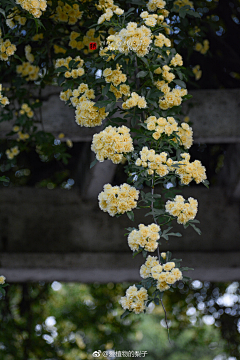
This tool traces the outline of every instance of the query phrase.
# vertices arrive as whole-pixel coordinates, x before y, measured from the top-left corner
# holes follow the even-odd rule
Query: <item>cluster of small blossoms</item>
[[[195,50],[201,53],[202,54],[206,54],[209,49],[209,42],[206,38],[203,42],[203,44],[199,43],[198,42],[195,46]]]
[[[163,0],[149,0],[148,4],[147,2],[147,7],[149,11],[153,11],[152,12],[157,10],[158,9],[164,9],[164,8],[166,4],[167,3]]]
[[[134,230],[129,233],[128,238],[128,244],[132,251],[138,251],[140,247],[145,250],[149,252],[153,252],[157,249],[158,245],[157,239],[158,241],[160,237],[159,233],[160,229],[159,225],[153,224],[146,226],[142,224],[138,224],[139,230],[134,229]]]
[[[184,202],[187,201],[180,195],[176,195],[173,201],[168,200],[165,206],[166,211],[171,215],[177,217],[177,222],[180,224],[186,224],[189,220],[193,220],[197,214],[198,202],[197,200],[190,197],[188,198],[188,202]]]
[[[160,135],[164,133],[169,136],[170,135],[178,130],[178,124],[173,117],[166,117],[168,118],[159,117],[158,120],[155,116],[151,116],[146,119],[145,123],[147,124],[147,129],[154,132],[151,136],[156,140],[157,140],[162,136]]]
[[[125,12],[122,9],[115,5],[114,4],[113,0],[99,0],[99,3],[95,5],[97,8],[97,10],[101,10],[105,12],[100,16],[98,20],[98,24],[100,24],[104,22],[106,19],[106,21],[110,21],[115,12],[116,15],[121,15]]]
[[[44,37],[43,33],[37,33],[39,34],[35,34],[32,38],[32,41],[37,41],[45,39],[44,38]]]
[[[194,75],[195,75],[195,80],[197,81],[201,78],[202,74],[202,70],[200,69],[200,65],[196,65],[192,70]]]
[[[147,129],[151,131],[154,131],[152,135],[152,137],[156,140],[158,140],[161,136],[164,133],[169,136],[174,132],[180,139],[180,143],[187,149],[191,147],[193,140],[192,136],[193,134],[192,129],[188,124],[184,123],[182,123],[180,127],[173,117],[169,117],[165,118],[161,117],[157,119],[155,116],[151,116],[146,119],[145,123],[147,123]],[[176,138],[172,139],[172,140],[176,142]]]
[[[23,9],[27,11],[31,14],[36,18],[39,18],[42,14],[42,12],[46,10],[47,6],[47,1],[45,0],[16,0],[16,4],[19,4]]]
[[[64,74],[65,77],[68,78],[72,77],[73,79],[77,78],[81,76],[85,73],[84,69],[82,67],[84,63],[84,60],[81,59],[80,56],[78,56],[73,59],[72,58],[71,56],[68,57],[64,59],[64,58],[57,59],[55,66],[56,69],[62,66],[65,66],[68,70],[69,68],[69,64],[71,60],[74,60],[74,61],[79,63],[77,65],[77,69],[73,69],[70,71],[67,70]]]
[[[7,149],[5,153],[6,153],[8,159],[11,160],[16,156],[18,155],[20,151],[19,152],[18,146],[14,146],[16,147],[12,147],[11,149]]]
[[[145,302],[148,298],[147,290],[143,287],[142,287],[138,290],[136,286],[134,285],[128,288],[126,292],[126,296],[122,297],[121,298],[119,302],[123,308],[123,309],[127,310],[132,311],[136,314],[142,313],[146,309]]]
[[[113,52],[111,55],[107,54],[105,54],[109,51],[108,47],[102,48],[101,46],[99,53],[100,56],[105,58],[104,60],[107,62],[111,60],[112,59],[114,59],[116,55]]]
[[[6,280],[5,276],[1,275],[0,278],[0,285],[1,285],[5,284],[5,280]]]
[[[0,31],[0,60],[6,61],[10,58],[9,57],[13,55],[17,49],[15,45],[11,43],[12,42],[8,39],[4,41],[3,40],[1,36],[2,36],[1,29]]]
[[[157,280],[157,287],[160,291],[164,291],[169,289],[170,287],[171,286],[168,286],[173,284],[177,281],[182,279],[182,272],[177,268],[175,268],[175,263],[173,262],[168,262],[164,264],[161,265],[157,259],[157,257],[154,257],[149,255],[146,260],[145,264],[142,265],[140,269],[140,275],[142,278],[146,278],[151,277],[156,280]]]
[[[53,46],[54,50],[54,53],[57,54],[61,53],[65,54],[67,50],[66,51],[63,47],[56,45],[58,44],[54,44]]]
[[[150,14],[146,11],[145,11],[141,13],[140,16],[144,21],[145,25],[152,27],[154,27],[156,24],[159,25],[164,21],[164,16],[162,15],[154,14]]]
[[[149,53],[150,45],[152,42],[151,36],[152,36],[151,30],[144,25],[137,27],[137,23],[133,22],[129,22],[125,30],[124,28],[119,32],[113,35],[108,36],[107,41],[108,47],[107,45],[108,50],[118,51],[127,55],[131,51],[135,52],[138,57],[142,57]]]
[[[103,72],[103,76],[105,77],[105,81],[108,83],[112,83],[114,86],[118,86],[121,82],[122,83],[126,82],[127,78],[127,76],[126,75],[122,73],[121,69],[122,65],[116,64],[116,68],[117,69],[113,70],[110,68],[106,68]]]
[[[131,152],[134,150],[131,136],[129,133],[130,129],[125,126],[117,127],[108,126],[104,130],[97,134],[93,134],[93,139],[91,149],[96,155],[96,159],[102,163],[105,159],[110,159],[113,163],[118,164],[123,160],[124,156],[123,154]]]
[[[116,98],[116,100],[117,100],[123,96],[123,95],[128,96],[130,95],[130,86],[125,84],[121,84],[119,88],[119,90],[111,84],[109,90],[114,93],[114,94]]]
[[[90,50],[89,47],[90,42],[96,42],[99,47],[100,43],[100,34],[98,37],[94,37],[95,33],[95,29],[89,29],[85,35],[83,36],[83,40],[76,40],[83,34],[77,33],[79,32],[73,31],[71,32],[70,37],[69,46],[73,49],[82,50],[82,48],[85,55],[94,50]],[[84,49],[84,47],[87,47],[87,49]]]
[[[27,62],[33,63],[34,61],[34,56],[31,52],[32,49],[30,45],[26,45],[24,51],[25,49],[25,53],[26,59],[29,61]]]
[[[8,15],[6,20],[6,24],[9,28],[13,29],[16,25],[15,21],[16,22],[18,22],[21,26],[25,25],[27,19],[25,18],[27,17],[22,17],[18,14],[20,14],[20,11],[16,8],[12,8],[13,12]]]
[[[22,64],[17,66],[16,68],[16,72],[23,77],[26,77],[27,82],[28,81],[32,81],[37,80],[39,76],[39,72],[40,68],[37,66],[33,65],[29,62],[23,62]]]
[[[169,167],[171,163],[170,160],[172,159],[167,159],[167,154],[166,152],[162,152],[159,154],[155,154],[155,150],[151,149],[150,150],[146,147],[143,147],[141,151],[140,152],[140,158],[137,159],[135,163],[136,166],[141,166],[149,169],[147,171],[149,175],[153,175],[154,171],[161,177],[163,177],[169,173]]]
[[[179,7],[180,8],[184,6],[188,5],[192,8],[194,8],[193,2],[188,0],[175,0],[174,3],[174,5]]]
[[[28,133],[23,133],[20,131],[16,134],[18,134],[18,138],[17,141],[23,140],[24,141],[28,139],[30,138],[28,137],[30,137]]]
[[[88,127],[93,127],[101,125],[103,120],[110,114],[105,112],[105,107],[101,108],[96,107],[94,102],[88,99],[93,98],[95,98],[94,91],[95,90],[86,90],[82,96],[78,99],[78,98],[74,96],[75,100],[71,98],[71,101],[74,107],[74,101],[79,102],[76,106],[75,115],[75,119],[78,125]],[[73,96],[75,94],[74,93],[75,89],[73,92]]]
[[[181,105],[183,96],[187,95],[187,89],[173,89],[171,92],[169,88],[169,92],[167,89],[167,93],[164,96],[159,98],[159,106],[162,110],[166,110],[175,106],[177,106]],[[162,91],[163,86],[160,88]]]
[[[177,53],[177,54],[171,59],[170,66],[175,66],[173,67],[179,66],[183,66],[183,62],[182,57],[181,55]]]
[[[67,3],[66,4],[62,1],[58,1],[58,5],[56,8],[56,13],[52,16],[53,20],[61,22],[66,22],[70,25],[72,25],[76,24],[76,22],[82,18],[83,12],[82,13],[79,9],[79,5],[77,4],[73,4],[72,6]]]
[[[157,47],[158,47],[162,48],[163,46],[170,47],[171,47],[171,43],[170,39],[169,39],[164,35],[161,33],[157,34],[159,35],[155,35],[154,45]]]
[[[177,135],[179,136],[181,143],[184,147],[185,149],[189,149],[192,145],[193,141],[193,132],[191,127],[186,123],[182,123],[181,126],[178,127]],[[178,141],[176,139],[172,139],[176,142]]]
[[[22,115],[26,114],[28,118],[32,118],[34,115],[33,111],[31,109],[28,104],[24,103],[23,103],[19,112],[20,115]]]
[[[0,105],[4,106],[3,107],[9,104],[10,103],[8,98],[3,96],[1,92],[2,92],[2,84],[0,84]]]
[[[129,109],[135,106],[138,106],[138,108],[145,108],[147,107],[147,103],[144,96],[139,96],[136,92],[132,92],[130,98],[129,98],[124,102],[122,104],[122,108],[125,109]]]
[[[136,208],[139,195],[139,191],[129,185],[125,183],[120,186],[116,186],[112,187],[109,183],[104,185],[104,190],[98,195],[99,205],[100,209],[104,211],[104,212],[108,212],[110,216],[114,216],[117,214],[122,214]]]
[[[28,139],[30,137],[29,134],[25,133],[22,133],[20,130],[19,126],[14,126],[13,129],[14,132],[17,132],[18,136],[17,142],[18,141],[22,140],[24,141]]]
[[[179,162],[174,162],[172,163],[176,163],[180,166],[177,168],[175,168],[175,173],[180,176],[181,182],[182,184],[187,185],[193,180],[198,184],[203,181],[206,180],[206,170],[199,160],[195,160],[195,161],[191,163],[189,162],[190,158],[190,154],[184,153],[180,155],[183,159],[183,160]]]

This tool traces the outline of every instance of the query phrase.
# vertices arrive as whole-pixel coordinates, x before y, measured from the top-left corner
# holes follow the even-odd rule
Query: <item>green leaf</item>
[[[184,88],[186,88],[186,85],[184,81],[176,79],[177,80],[174,80],[172,81],[181,87]]]
[[[103,89],[102,91],[102,95],[104,95],[105,96],[108,92],[110,88],[110,85],[112,84],[108,83]]]
[[[61,66],[57,68],[54,70],[54,73],[59,73],[68,71],[68,68],[64,66]]]
[[[135,76],[138,78],[142,78],[146,76],[149,72],[147,71],[141,71]]]
[[[146,258],[147,255],[147,251],[146,250],[142,250],[143,257]]]
[[[0,8],[0,12],[6,19],[6,15],[4,10]]]
[[[195,224],[190,223],[190,224],[196,232],[200,235],[201,235],[201,230],[194,225]]]
[[[140,60],[144,62],[144,63],[148,68],[149,65],[147,59],[143,57],[141,57]]]
[[[180,233],[168,233],[168,236],[171,236],[182,237],[182,234]]]
[[[94,166],[98,161],[96,158],[95,160],[91,162],[90,166],[90,170],[93,166],[94,168]]]
[[[126,316],[130,314],[130,312],[127,308],[122,315],[119,317],[122,319],[126,317]]]
[[[169,251],[167,251],[166,256],[166,262],[169,262],[171,259],[172,253]]]
[[[133,211],[130,211],[126,212],[126,213],[128,217],[131,221],[134,221],[134,215]]]
[[[210,184],[208,180],[205,180],[202,182],[204,186],[206,186],[209,190],[209,184]]]

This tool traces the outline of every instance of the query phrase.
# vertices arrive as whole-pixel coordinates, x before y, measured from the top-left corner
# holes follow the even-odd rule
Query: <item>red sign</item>
[[[97,43],[95,42],[90,42],[89,45],[89,49],[92,50],[96,50],[97,48]]]

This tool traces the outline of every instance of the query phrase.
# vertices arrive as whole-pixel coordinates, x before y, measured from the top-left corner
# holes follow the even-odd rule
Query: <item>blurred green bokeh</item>
[[[103,351],[112,349],[116,351],[130,350],[147,351],[146,359],[187,360],[197,359],[202,360],[235,360],[240,358],[240,338],[239,329],[240,299],[238,283],[226,284],[195,281],[189,286],[180,282],[176,287],[174,293],[166,292],[164,296],[164,302],[167,310],[170,329],[170,343],[167,333],[163,310],[161,306],[150,305],[147,314],[136,315],[132,314],[122,320],[120,316],[123,311],[118,303],[129,284],[92,284],[60,283],[55,281],[51,284],[41,283],[13,284],[7,289],[6,297],[0,301],[0,359],[7,360],[66,360],[95,359],[92,355],[93,351],[99,350]],[[97,357],[102,360],[107,357]]]

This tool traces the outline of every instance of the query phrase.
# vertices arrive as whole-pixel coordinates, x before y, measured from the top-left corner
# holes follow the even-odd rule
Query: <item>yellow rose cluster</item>
[[[169,161],[172,159],[167,159],[167,154],[166,152],[162,152],[159,154],[155,154],[155,150],[151,149],[150,150],[146,147],[143,147],[141,151],[140,152],[140,156],[141,157],[136,160],[135,165],[144,167],[149,169],[147,171],[149,175],[150,175],[154,174],[154,170],[160,177],[163,177],[169,173],[169,169],[168,165],[170,165]]]
[[[58,44],[54,44],[53,46],[55,55],[56,54],[61,53],[65,54],[67,50],[66,51],[63,47],[56,45]]]
[[[83,49],[84,54],[86,54],[90,52],[94,50],[89,50],[89,43],[92,42],[96,42],[98,46],[99,44],[100,46],[100,35],[97,37],[96,38],[94,37],[95,33],[95,29],[89,29],[86,34],[86,35],[83,36],[83,40],[76,40],[83,34],[77,33],[79,32],[73,31],[71,32],[70,37],[69,46],[73,49],[81,50]],[[84,49],[86,45],[87,49]]]
[[[103,13],[98,20],[98,24],[100,24],[104,22],[105,20],[110,21],[111,17],[115,14],[114,13],[117,15],[121,15],[125,12],[122,9],[115,5],[114,4],[113,0],[99,0],[99,2],[100,3],[96,4],[97,9],[100,10],[104,11],[104,15]]]
[[[33,63],[34,61],[34,56],[31,52],[32,49],[30,45],[26,45],[24,51],[25,49],[25,53],[26,59],[29,61],[27,62]]]
[[[109,183],[104,185],[104,190],[98,195],[99,205],[100,209],[104,211],[104,212],[108,212],[110,216],[114,216],[117,214],[122,214],[129,211],[133,210],[137,206],[137,202],[139,195],[139,191],[129,185],[125,183],[120,186],[116,186],[112,187]]]
[[[192,70],[194,75],[195,75],[195,80],[197,81],[201,78],[202,74],[202,70],[200,69],[200,65],[196,65]]]
[[[177,281],[182,279],[182,272],[177,268],[175,268],[175,263],[173,262],[168,262],[164,264],[161,265],[157,259],[157,257],[154,257],[149,255],[146,260],[145,264],[142,265],[140,269],[140,275],[142,278],[146,278],[151,277],[156,280],[157,280],[157,287],[160,291],[164,291],[169,289],[170,287],[171,286],[168,286],[173,284]]]
[[[109,90],[114,93],[114,94],[116,98],[116,100],[117,100],[123,96],[121,95],[129,96],[130,94],[130,86],[125,84],[121,84],[119,88],[119,90],[111,84]]]
[[[24,103],[23,103],[19,112],[20,115],[22,115],[26,114],[28,118],[32,118],[34,114],[32,110],[31,109],[28,104]]]
[[[178,66],[183,66],[183,62],[182,57],[181,55],[177,53],[171,60],[170,65],[171,67],[171,65],[175,67]]]
[[[122,104],[122,108],[125,109],[129,109],[135,106],[138,106],[138,108],[145,108],[147,107],[147,103],[144,96],[139,96],[136,92],[132,92],[130,97],[124,102]]]
[[[8,98],[3,96],[2,93],[2,84],[0,84],[0,105],[4,106],[3,107],[9,104],[10,103]]]
[[[13,29],[16,25],[15,21],[16,22],[18,22],[21,26],[25,25],[27,19],[25,18],[27,17],[22,17],[18,14],[20,14],[20,11],[16,8],[12,8],[13,12],[8,15],[6,20],[6,24],[9,28]]]
[[[60,93],[60,99],[65,102],[70,99],[73,106],[76,107],[75,114],[75,119],[78,125],[88,127],[93,127],[101,125],[103,120],[109,115],[105,111],[105,107],[101,108],[96,107],[94,102],[89,99],[95,99],[94,91],[93,89],[89,89],[87,84],[81,83],[78,88],[73,90],[69,89],[65,91]],[[80,96],[81,92],[84,94]]]
[[[135,52],[138,57],[142,57],[149,53],[150,45],[152,41],[151,36],[152,35],[151,30],[144,25],[137,27],[138,24],[134,22],[129,22],[125,30],[124,28],[119,32],[113,35],[108,36],[107,41],[108,46],[107,46],[109,50],[118,51],[127,55],[131,51]]]
[[[33,65],[29,62],[23,62],[22,64],[17,66],[16,68],[16,72],[23,77],[26,77],[26,80],[29,81],[33,81],[38,79],[39,75],[39,70],[40,70],[38,66]]]
[[[182,184],[187,185],[193,180],[198,184],[203,181],[207,179],[206,174],[206,170],[199,160],[195,160],[195,161],[191,163],[189,162],[190,158],[190,154],[184,153],[180,155],[182,156],[183,160],[179,162],[173,162],[178,164],[180,166],[177,168],[175,168],[175,173],[179,175],[181,180]]]
[[[51,17],[56,21],[62,22],[66,22],[70,25],[72,25],[76,24],[76,22],[82,18],[83,12],[82,13],[79,9],[79,5],[77,4],[73,4],[72,6],[67,3],[66,4],[62,1],[58,1],[58,5],[56,8],[56,13]]]
[[[166,110],[175,106],[177,106],[181,105],[183,96],[187,95],[187,90],[185,89],[174,89],[171,91],[170,92],[170,87],[168,92],[168,89],[167,92],[164,96],[159,98],[159,106],[162,110]],[[162,91],[162,86],[161,89]]]
[[[36,18],[39,18],[42,14],[42,12],[46,10],[47,6],[47,1],[45,0],[16,0],[16,4],[19,4],[23,9],[27,11],[31,14]]]
[[[145,11],[141,13],[140,16],[144,21],[145,25],[152,27],[157,26],[155,25],[160,25],[163,21],[164,20],[164,16],[162,15],[154,14],[150,14],[146,11]]]
[[[192,129],[188,124],[184,123],[182,123],[180,127],[173,117],[169,117],[165,118],[161,117],[157,119],[155,116],[151,116],[146,119],[145,123],[147,123],[147,129],[151,131],[154,131],[152,135],[152,137],[156,140],[158,140],[161,136],[164,133],[169,136],[174,132],[177,134],[180,139],[181,144],[187,149],[191,147],[193,140],[193,134]],[[172,139],[172,140],[176,142],[176,138]]]
[[[149,252],[153,252],[157,249],[158,245],[157,239],[158,241],[160,237],[159,233],[160,229],[159,225],[153,224],[146,226],[142,224],[138,224],[139,230],[134,229],[134,230],[129,233],[128,238],[128,244],[132,251],[138,251],[140,247]]]
[[[6,284],[5,283],[6,277],[2,275],[0,277],[0,285]]]
[[[116,64],[116,68],[117,69],[113,70],[111,68],[107,68],[103,71],[103,75],[105,78],[105,80],[107,83],[111,83],[115,86],[121,85],[119,84],[122,83],[126,82],[127,78],[125,74],[122,73],[121,69],[122,65]]]
[[[129,133],[130,129],[125,126],[117,127],[108,126],[104,130],[97,134],[93,134],[93,139],[91,149],[96,155],[97,160],[102,162],[106,159],[110,159],[113,163],[118,164],[122,161],[124,157],[123,154],[131,152],[134,150],[131,136]]]
[[[155,35],[154,45],[157,47],[158,47],[162,48],[163,46],[170,47],[171,47],[171,43],[170,39],[169,39],[164,35],[161,33],[157,34],[159,35]]]
[[[80,56],[75,57],[74,59],[70,56],[66,58],[61,58],[56,60],[55,67],[56,69],[62,66],[65,66],[68,70],[69,68],[69,64],[71,60],[74,60],[76,62],[80,62],[76,65],[77,67],[77,69],[73,69],[70,71],[67,70],[64,74],[65,77],[68,78],[72,77],[73,79],[77,78],[81,76],[85,73],[84,69],[82,67],[84,63],[84,60],[81,59]]]
[[[1,37],[1,30],[0,32],[0,60],[7,61],[11,55],[12,56],[15,53],[16,49],[17,49],[15,45],[11,43],[12,42],[8,39],[4,41],[3,40]]]
[[[122,297],[121,298],[119,302],[123,308],[123,309],[127,310],[132,311],[136,314],[138,314],[142,312],[146,309],[145,302],[148,298],[147,290],[143,287],[142,287],[138,290],[136,286],[134,285],[128,288],[126,292],[126,296]]]
[[[195,46],[195,50],[199,52],[204,55],[205,54],[206,54],[209,49],[209,42],[206,38],[203,42],[203,44],[199,43],[198,42]]]
[[[173,201],[168,200],[165,206],[166,211],[171,215],[177,217],[177,222],[180,224],[186,224],[189,220],[193,220],[197,214],[198,202],[197,200],[190,197],[188,198],[188,202],[184,202],[187,201],[180,195],[176,195]]]
[[[14,146],[16,147],[12,147],[11,149],[7,149],[5,153],[6,153],[8,159],[12,160],[14,157],[18,155],[20,151],[19,152],[18,146]]]
[[[43,39],[44,37],[43,33],[37,33],[39,34],[35,34],[32,38],[32,41],[38,41]]]
[[[174,1],[174,3],[175,7],[176,5],[179,6],[180,9],[182,7],[188,5],[192,8],[194,8],[193,2],[188,0],[178,0]]]
[[[193,132],[191,127],[186,123],[182,123],[181,126],[178,127],[177,135],[179,136],[181,143],[184,147],[185,149],[189,149],[192,145],[193,141]],[[174,140],[175,142],[178,140]]]
[[[23,140],[24,141],[28,139],[30,138],[28,137],[30,137],[28,133],[23,133],[20,131],[16,134],[18,134],[18,138],[17,141]]]
[[[149,0],[148,4],[147,2],[147,7],[149,11],[153,11],[152,12],[157,10],[158,9],[163,9],[165,7],[166,3],[164,0]]]
[[[146,119],[145,123],[147,123],[147,129],[154,132],[151,136],[156,140],[157,140],[162,136],[160,135],[164,133],[169,136],[170,135],[175,131],[175,133],[178,129],[178,124],[174,118],[172,117],[162,118],[164,117],[159,117],[158,120],[155,116],[151,116]]]

